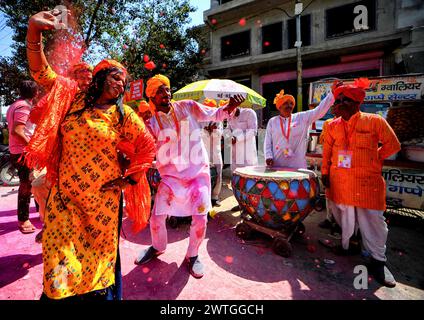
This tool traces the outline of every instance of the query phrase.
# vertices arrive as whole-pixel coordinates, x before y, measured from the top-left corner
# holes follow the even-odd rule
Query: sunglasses
[[[343,97],[342,99],[338,98],[334,101],[335,106],[336,105],[346,103],[351,103],[355,102],[354,100],[347,97]]]

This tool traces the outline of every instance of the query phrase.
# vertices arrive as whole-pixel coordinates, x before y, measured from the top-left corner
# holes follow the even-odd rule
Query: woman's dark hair
[[[121,69],[114,67],[103,69],[96,73],[96,74],[93,78],[91,83],[88,89],[85,100],[85,108],[83,109],[95,107],[95,103],[102,94],[107,76],[112,72],[121,71]],[[124,116],[123,105],[123,100],[124,94],[122,93],[112,102],[117,105],[120,115],[120,121],[122,121]]]
[[[31,99],[35,98],[38,92],[38,86],[35,81],[29,80],[25,80],[20,83],[19,90],[20,97],[24,99]]]

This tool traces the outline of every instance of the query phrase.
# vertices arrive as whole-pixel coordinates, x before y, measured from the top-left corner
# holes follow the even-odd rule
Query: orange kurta
[[[321,133],[319,139],[319,144],[323,145],[325,140],[325,136],[328,124],[335,119],[333,118],[329,119],[327,119],[323,124]]]
[[[382,176],[382,168],[384,159],[399,151],[400,144],[394,132],[385,119],[378,115],[359,112],[346,122],[342,117],[328,123],[325,136],[323,153],[322,174],[330,176],[330,188],[326,188],[326,196],[331,200],[337,203],[355,206],[368,209],[385,210],[386,206],[386,191],[385,182]],[[353,151],[351,169],[337,168],[338,152],[346,149],[346,145],[348,132],[352,132],[350,137],[348,151]]]
[[[139,142],[138,138],[147,132],[144,124],[130,107],[124,106],[124,120],[120,123],[116,105],[106,110],[88,108],[84,110],[84,94],[78,92],[75,97],[67,114],[60,126],[60,133],[62,137],[62,145],[58,179],[53,185],[47,203],[44,222],[44,230],[42,242],[43,252],[44,276],[43,280],[44,292],[49,298],[57,299],[107,288],[115,283],[115,266],[119,241],[118,236],[118,218],[121,189],[102,191],[101,186],[121,176],[122,171],[118,161],[117,145],[123,141],[133,144]],[[39,82],[48,87],[55,78],[50,68],[32,76]]]

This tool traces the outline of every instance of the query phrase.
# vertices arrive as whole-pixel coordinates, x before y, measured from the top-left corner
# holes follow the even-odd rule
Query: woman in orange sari
[[[46,87],[50,93],[35,133],[26,150],[28,166],[39,168],[47,167],[47,177],[52,184],[46,207],[42,240],[44,272],[42,298],[59,299],[67,298],[86,299],[122,299],[119,251],[119,234],[122,215],[122,189],[125,195],[127,215],[134,220],[135,232],[146,226],[150,210],[150,192],[145,173],[153,160],[155,152],[154,141],[144,124],[131,108],[122,103],[127,74],[126,69],[114,60],[103,60],[94,68],[92,81],[87,92],[80,91],[76,81],[58,75],[50,68],[42,49],[42,30],[53,29],[60,12],[44,11],[30,17],[27,35],[27,53],[30,70],[35,80]],[[119,159],[121,154],[131,161],[128,168],[122,168]]]

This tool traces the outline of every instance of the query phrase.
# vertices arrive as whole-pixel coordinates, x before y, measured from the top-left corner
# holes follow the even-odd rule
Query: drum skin
[[[273,168],[270,170],[265,167],[256,166],[258,167],[249,167],[239,168],[234,171],[232,178],[232,186],[233,192],[243,212],[248,214],[253,220],[257,224],[277,230],[285,230],[293,228],[307,216],[313,209],[313,203],[319,194],[317,177],[293,169],[283,168]]]
[[[154,164],[153,162],[152,167],[151,166],[148,170],[146,174],[147,179],[150,186],[152,196],[153,195],[155,195],[157,191],[161,178],[159,173]],[[212,186],[211,190],[215,187],[217,180],[217,172],[216,167],[212,164],[210,165],[211,181]]]

